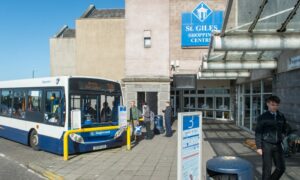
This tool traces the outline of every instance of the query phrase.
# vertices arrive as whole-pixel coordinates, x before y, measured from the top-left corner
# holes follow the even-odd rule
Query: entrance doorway
[[[182,111],[187,112],[198,111],[202,111],[203,113],[203,117],[207,119],[229,120],[231,119],[230,94],[229,88],[217,88],[213,89],[206,88],[208,89],[198,89],[197,91],[193,90],[184,90],[183,93],[183,107]]]
[[[137,105],[138,109],[142,112],[142,107],[145,103],[146,101],[149,106],[150,110],[155,114],[159,113],[158,112],[158,95],[157,97],[158,93],[156,92],[137,92]]]

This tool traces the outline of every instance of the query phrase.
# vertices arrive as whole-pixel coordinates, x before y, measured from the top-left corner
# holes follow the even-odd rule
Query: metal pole
[[[127,128],[127,150],[131,150],[131,136],[130,129],[130,125],[128,125]]]

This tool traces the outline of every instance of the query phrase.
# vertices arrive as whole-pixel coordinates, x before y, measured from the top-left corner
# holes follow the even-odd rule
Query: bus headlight
[[[74,141],[78,143],[84,143],[84,141],[83,137],[77,134],[70,134],[70,138]]]

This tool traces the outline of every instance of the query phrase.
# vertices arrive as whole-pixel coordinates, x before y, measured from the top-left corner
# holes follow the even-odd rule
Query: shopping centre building
[[[278,95],[282,100],[280,109],[286,116],[289,122],[299,128],[300,104],[300,51],[300,16],[297,12],[300,4],[297,0],[287,2],[278,0],[272,1],[248,0],[208,0],[204,1],[194,0],[154,0],[150,1],[142,0],[125,0],[125,9],[99,9],[91,5],[76,22],[75,30],[65,26],[50,39],[50,53],[51,75],[77,75],[94,76],[117,80],[121,82],[126,106],[133,100],[137,101],[139,107],[145,102],[149,103],[151,109],[157,114],[162,114],[166,101],[171,101],[175,116],[178,112],[203,111],[203,117],[207,119],[230,120],[235,120],[238,125],[252,131],[254,130],[257,116],[266,110],[265,99],[272,94]]]

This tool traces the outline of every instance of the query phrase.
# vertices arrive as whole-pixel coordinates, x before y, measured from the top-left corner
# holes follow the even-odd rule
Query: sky
[[[34,70],[35,77],[43,77],[50,76],[50,59],[49,38],[53,37],[64,25],[68,25],[71,28],[75,28],[75,20],[81,16],[86,10],[90,4],[94,4],[97,9],[125,8],[125,0],[1,0],[0,3],[0,81],[5,80],[10,80],[27,78],[31,78]]]

